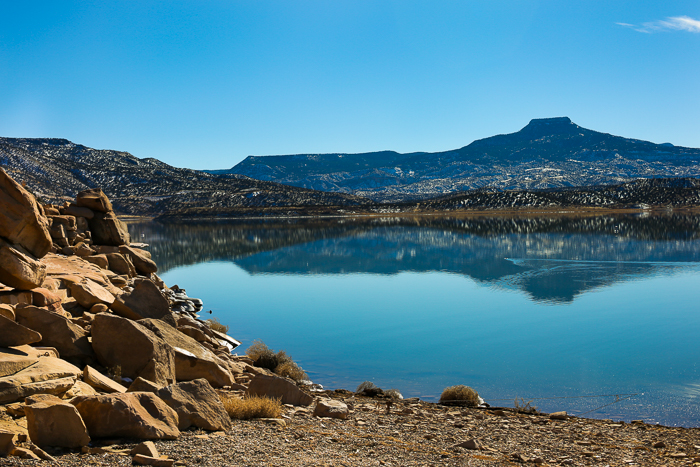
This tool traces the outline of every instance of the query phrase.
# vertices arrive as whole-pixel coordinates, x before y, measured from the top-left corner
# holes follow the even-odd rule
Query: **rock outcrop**
[[[228,430],[232,424],[217,391],[225,391],[240,397],[247,388],[253,393],[282,398],[285,403],[308,405],[313,399],[287,380],[266,375],[266,370],[250,367],[251,360],[230,354],[239,342],[199,319],[203,301],[186,296],[184,289],[167,287],[156,274],[158,269],[143,244],[131,244],[126,225],[117,218],[109,200],[99,188],[79,193],[74,203],[42,206],[0,168],[0,410],[22,419],[20,424],[0,418],[0,454],[53,460],[41,447],[86,448],[90,440],[109,436],[148,439],[173,439],[190,426],[211,430]],[[138,452],[136,456],[164,460]]]

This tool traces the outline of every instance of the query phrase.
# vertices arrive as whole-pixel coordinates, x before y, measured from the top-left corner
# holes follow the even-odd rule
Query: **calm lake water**
[[[278,220],[180,224],[136,223],[129,226],[133,239],[147,242],[166,284],[183,286],[191,297],[201,298],[213,317],[230,326],[229,334],[243,342],[239,354],[257,338],[276,350],[285,349],[306,370],[312,380],[328,388],[354,389],[368,379],[384,389],[397,388],[404,396],[436,401],[444,387],[461,383],[474,387],[491,406],[512,406],[516,396],[547,412],[562,410],[585,417],[644,421],[669,425],[700,426],[700,217],[688,215],[658,216],[424,218],[404,219]]]

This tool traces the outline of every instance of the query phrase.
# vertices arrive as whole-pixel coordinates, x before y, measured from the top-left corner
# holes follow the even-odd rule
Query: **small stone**
[[[10,455],[22,458],[23,459],[30,459],[41,460],[41,458],[30,450],[24,448],[16,447],[11,451]]]
[[[660,441],[655,443],[652,445],[653,448],[658,449],[666,448],[666,445],[664,441]]]
[[[471,450],[480,450],[484,449],[480,442],[476,439],[470,439],[458,444],[457,443],[457,447],[460,447]]]
[[[286,427],[286,422],[284,419],[274,418],[260,418],[259,421],[269,424],[277,425],[282,427]]]
[[[129,454],[132,456],[139,454],[150,457],[159,459],[160,455],[156,448],[154,443],[151,441],[146,441],[139,444],[132,449]]]
[[[561,411],[559,412],[555,412],[550,414],[549,418],[553,420],[567,420],[567,412],[565,411]]]
[[[342,419],[346,419],[349,413],[347,405],[341,401],[330,399],[323,400],[319,400],[317,403],[313,413],[314,416],[335,418]]]

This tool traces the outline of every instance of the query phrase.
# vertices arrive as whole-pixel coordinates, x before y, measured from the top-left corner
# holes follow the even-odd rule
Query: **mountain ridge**
[[[518,132],[497,135],[477,140],[459,149],[430,153],[426,152],[398,153],[390,150],[355,154],[334,153],[263,156],[250,156],[229,170],[205,171],[217,174],[237,174],[312,189],[354,194],[378,201],[405,201],[471,189],[488,187],[499,190],[555,188],[623,183],[639,178],[700,177],[700,149],[686,148],[668,143],[660,144],[608,134],[580,127],[567,116],[532,120]]]

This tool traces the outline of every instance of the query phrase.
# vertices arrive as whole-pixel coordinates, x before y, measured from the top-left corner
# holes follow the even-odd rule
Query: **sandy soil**
[[[185,431],[178,440],[155,442],[160,454],[177,461],[175,465],[203,466],[477,466],[539,465],[548,466],[687,466],[700,463],[700,428],[677,428],[652,425],[574,418],[553,421],[547,414],[520,414],[509,410],[448,407],[416,400],[398,401],[387,407],[387,402],[331,392],[332,397],[345,400],[351,410],[346,420],[313,417],[311,408],[285,406],[282,419],[235,421],[230,431],[209,433],[198,430]],[[63,466],[132,465],[127,452],[136,444],[127,440],[99,440],[93,446],[106,446],[103,453],[89,454],[57,450],[49,451]],[[38,461],[9,458],[0,460],[0,466],[37,465]]]

